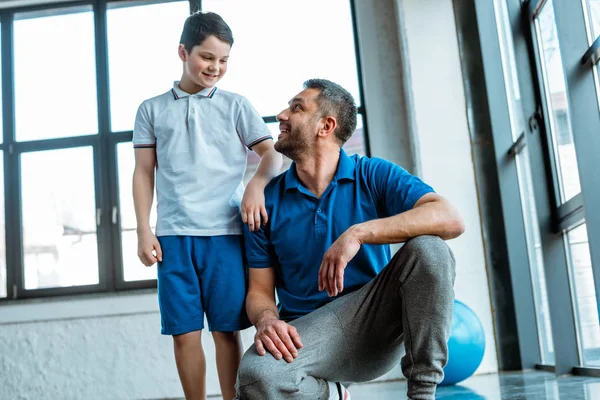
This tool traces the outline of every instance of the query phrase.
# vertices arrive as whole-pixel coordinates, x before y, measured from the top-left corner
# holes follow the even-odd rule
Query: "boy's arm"
[[[260,228],[261,224],[261,216],[262,218],[262,224],[266,224],[268,220],[268,216],[266,212],[264,194],[264,190],[267,185],[280,171],[282,164],[282,156],[274,148],[273,140],[264,140],[250,148],[262,158],[255,174],[248,184],[242,202],[242,206],[241,213],[243,222],[248,224],[251,232]]]
[[[246,302],[247,315],[257,331],[254,341],[258,354],[264,356],[267,350],[278,360],[283,357],[288,363],[298,356],[298,349],[303,346],[296,328],[279,319],[279,315],[275,301],[275,275],[274,268],[270,268],[249,268],[249,287]]]
[[[143,264],[147,266],[151,266],[158,261],[162,261],[162,254],[160,246],[150,227],[149,219],[153,198],[156,160],[156,152],[155,148],[135,148],[135,167],[133,177],[133,192],[134,206],[137,224],[138,244],[138,255]]]

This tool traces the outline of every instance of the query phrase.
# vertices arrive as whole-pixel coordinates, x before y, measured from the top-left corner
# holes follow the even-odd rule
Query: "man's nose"
[[[288,120],[287,109],[283,109],[276,117],[277,121],[281,122],[282,121]]]

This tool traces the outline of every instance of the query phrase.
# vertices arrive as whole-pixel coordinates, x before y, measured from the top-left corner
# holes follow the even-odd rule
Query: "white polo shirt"
[[[206,236],[242,234],[240,206],[244,191],[243,178],[247,164],[247,155],[250,148],[260,142],[271,138],[270,132],[260,116],[244,96],[215,88],[207,88],[194,95],[181,91],[176,80],[172,90],[143,102],[138,109],[133,135],[134,148],[155,147],[157,158],[156,182],[158,219],[156,229],[156,236],[176,235],[195,236]]]

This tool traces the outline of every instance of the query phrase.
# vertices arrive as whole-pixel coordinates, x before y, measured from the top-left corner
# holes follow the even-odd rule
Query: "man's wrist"
[[[347,231],[349,235],[350,234],[352,238],[353,238],[362,244],[365,242],[367,231],[364,227],[363,223],[362,223],[351,226]]]
[[[255,325],[257,326],[270,322],[279,320],[279,316],[274,312],[271,310],[264,310],[259,316],[257,320]]]

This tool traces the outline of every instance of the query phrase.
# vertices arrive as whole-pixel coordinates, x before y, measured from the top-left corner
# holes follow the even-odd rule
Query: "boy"
[[[223,399],[232,399],[235,395],[234,383],[242,352],[239,330],[249,327],[244,308],[246,285],[242,251],[242,223],[247,223],[252,232],[268,221],[264,203],[264,188],[281,167],[281,157],[274,149],[270,132],[258,114],[246,99],[236,94],[216,89],[215,84],[224,76],[233,39],[230,28],[218,14],[197,12],[185,21],[178,52],[183,64],[183,76],[168,92],[143,102],[138,111],[133,136],[136,163],[133,182],[138,238],[138,256],[147,267],[158,261],[158,292],[163,335],[173,335],[176,363],[186,399],[202,399],[206,398],[205,377],[205,360],[201,340],[205,312],[215,344],[218,373]],[[245,191],[242,181],[247,161],[247,148],[261,156],[261,163]],[[149,217],[153,194],[155,171],[158,205],[156,235],[150,230]]]

